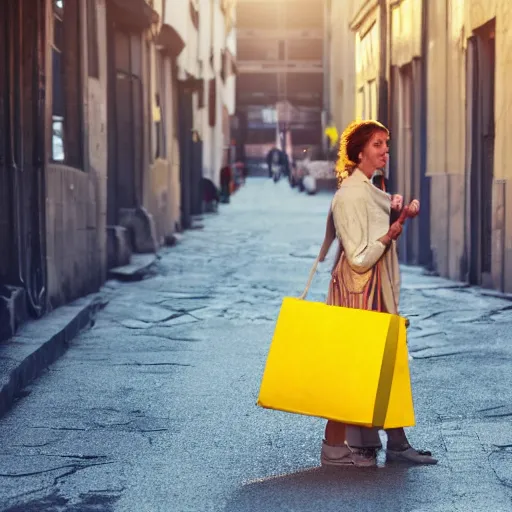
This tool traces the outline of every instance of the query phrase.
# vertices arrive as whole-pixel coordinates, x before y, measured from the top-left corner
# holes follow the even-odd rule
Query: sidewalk
[[[114,281],[108,281],[99,292],[76,300],[69,304],[60,307],[38,320],[30,320],[20,326],[16,334],[6,342],[0,343],[0,418],[10,409],[17,399],[23,396],[25,388],[35,380],[69,348],[71,341],[85,329],[93,325],[97,312],[106,306],[110,293],[119,285]],[[116,269],[112,276],[122,281],[137,281],[150,272],[150,268],[156,261],[156,255],[134,255],[135,261],[130,265]]]
[[[23,395],[24,388],[40,376],[48,366],[58,359],[67,349],[72,339],[92,322],[96,313],[104,304],[100,294],[79,299],[71,304],[59,308],[39,320],[32,320],[22,325],[16,335],[5,343],[0,344],[0,417],[6,413],[17,399]]]

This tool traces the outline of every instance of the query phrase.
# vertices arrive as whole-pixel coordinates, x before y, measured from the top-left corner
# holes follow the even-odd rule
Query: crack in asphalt
[[[32,495],[37,493],[41,493],[43,491],[48,491],[52,489],[52,485],[45,485],[45,486],[18,494],[14,496],[14,500],[19,501],[21,498],[25,498]],[[21,510],[16,508],[11,507],[6,511],[3,512],[8,512],[14,510]]]
[[[73,471],[67,472],[63,475],[58,476],[54,481],[54,485],[57,485],[58,479],[68,475],[74,473],[79,470],[86,469],[90,467],[100,466],[102,465],[113,464],[113,460],[112,462],[102,462],[83,465],[71,464],[60,466],[55,467],[44,470],[24,473],[10,474],[12,473],[0,473],[0,477],[9,478],[23,478],[40,475],[44,474],[49,473],[63,469],[71,468]]]
[[[108,459],[108,457],[104,455],[56,455],[46,454],[42,454],[40,455],[47,456],[54,456],[64,458],[66,458],[84,460],[91,460]]]
[[[46,447],[50,445],[55,443],[60,442],[60,438],[59,440],[55,440],[46,442],[41,444],[13,444],[12,447],[17,448],[37,448]]]
[[[420,334],[418,335],[414,335],[414,337],[411,336],[411,339],[424,339],[430,337],[439,335],[443,335],[446,336],[447,334],[446,332],[442,331],[436,331],[438,332]]]
[[[181,310],[182,314],[181,316],[189,316],[197,321],[202,321],[202,319],[193,315],[190,311]],[[201,309],[203,308],[198,308],[195,310],[192,311],[196,311]]]
[[[460,355],[466,355],[471,353],[471,351],[459,351],[457,352],[452,352],[448,353],[436,354],[421,356],[415,357],[415,359],[430,359],[448,357]]]
[[[110,366],[142,366],[140,367],[149,366],[170,366],[187,367],[191,367],[194,365],[182,363],[140,363],[136,362],[134,363],[127,363],[113,364]]]
[[[147,333],[148,332],[139,332],[141,333],[136,333],[135,336],[152,337],[156,339],[159,339],[167,341],[188,342],[193,343],[200,342],[203,340],[196,338],[178,338],[160,335]]]
[[[412,347],[409,348],[409,352],[414,353],[415,353],[427,350],[435,349],[437,347],[431,346],[425,346],[421,347],[417,347],[417,348]]]
[[[87,428],[71,427],[58,427],[38,426],[31,426],[28,428],[39,429],[47,429],[57,431],[85,431],[89,430]]]
[[[498,473],[491,460],[491,458],[498,452],[491,452],[487,457],[489,464],[490,467],[500,484],[507,488],[512,489],[512,481],[509,481],[505,478],[501,477]]]
[[[166,296],[164,295],[165,298],[160,302],[154,304],[160,304],[164,302],[168,302],[170,300],[211,300],[215,298],[215,295],[203,295],[183,296],[179,296],[179,297],[174,295]]]
[[[130,425],[133,421],[134,420],[130,420],[126,422],[107,423],[95,422],[93,422],[93,426],[105,429],[108,428],[120,426],[125,426]]]
[[[440,310],[442,311],[437,311],[430,314],[424,317],[420,317],[419,321],[424,321],[429,320],[438,316],[442,314],[448,313],[452,314],[457,313],[459,313],[463,311],[471,311],[469,310]]]
[[[99,456],[91,455],[90,456],[86,455],[66,455],[46,453],[33,453],[31,454],[23,454],[23,457],[28,457],[35,458],[39,457],[58,458],[70,459],[87,460],[91,460],[108,459],[108,457],[103,455]],[[9,453],[1,453],[0,455],[5,456],[20,455],[13,453]]]
[[[488,418],[501,418],[512,417],[512,412],[508,412],[510,413],[497,414],[491,415],[486,415],[483,417]]]
[[[466,320],[463,321],[469,323],[496,322],[492,317],[500,314],[504,312],[512,310],[512,305],[497,308],[483,314],[477,318]],[[474,310],[443,310],[432,313],[420,319],[420,321],[423,321],[431,319],[445,313],[456,314],[464,312],[470,312]]]
[[[91,464],[81,465],[70,465],[70,471],[65,472],[65,473],[54,478],[54,482],[53,485],[56,486],[59,484],[59,481],[68,476],[72,476],[78,472],[93,467],[99,466],[110,465],[114,463],[113,461],[109,462],[104,462]]]
[[[498,405],[500,406],[495,406],[478,410],[477,412],[486,412],[499,409],[501,409],[506,406],[504,405]]]
[[[507,444],[503,445],[492,445],[498,449],[498,451],[509,451],[507,450],[512,449],[512,444]]]

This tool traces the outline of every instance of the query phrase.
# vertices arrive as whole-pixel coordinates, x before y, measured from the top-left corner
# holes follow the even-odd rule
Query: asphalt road
[[[413,445],[431,449],[441,461],[437,467],[387,466],[381,457],[379,468],[328,470],[319,468],[319,454],[324,424],[323,420],[264,410],[255,406],[265,360],[282,296],[300,294],[322,239],[329,195],[308,197],[290,189],[284,181],[276,185],[266,179],[254,179],[215,215],[205,217],[203,230],[188,231],[180,245],[164,251],[153,276],[136,284],[107,283],[104,292],[111,299],[92,328],[75,339],[67,353],[43,375],[0,423],[0,510],[12,512],[125,512],[268,512],[279,511],[512,512],[512,303],[439,278],[424,276],[419,269],[405,268],[402,313],[410,318],[409,343],[417,426],[408,432]],[[326,261],[313,284],[309,299],[325,301],[330,265]]]

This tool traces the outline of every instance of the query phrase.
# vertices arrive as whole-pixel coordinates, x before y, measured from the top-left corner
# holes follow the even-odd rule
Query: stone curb
[[[66,352],[72,339],[76,337],[82,330],[91,324],[97,311],[105,306],[107,302],[103,296],[99,294],[91,295],[59,308],[40,319],[30,321],[23,325],[15,336],[0,346],[0,417],[6,414],[11,408],[17,399],[23,396],[24,389],[35,380],[53,363]]]
[[[111,269],[108,272],[108,279],[112,279],[126,282],[133,281],[140,281],[149,273],[152,267],[157,261],[159,257],[157,254],[150,253],[152,254],[136,254],[132,255],[131,262],[130,264],[124,266]]]

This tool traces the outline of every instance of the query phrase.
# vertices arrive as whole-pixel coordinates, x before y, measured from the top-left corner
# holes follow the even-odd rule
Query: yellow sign
[[[339,138],[339,134],[337,129],[335,126],[331,125],[332,126],[328,126],[325,130],[325,134],[329,139],[331,146],[333,146],[338,142]]]

